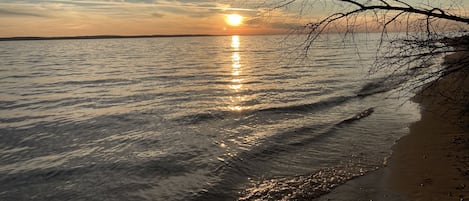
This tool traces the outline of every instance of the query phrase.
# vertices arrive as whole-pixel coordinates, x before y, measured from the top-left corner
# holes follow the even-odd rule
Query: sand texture
[[[400,139],[393,149],[393,154],[391,158],[389,182],[392,189],[400,192],[411,200],[426,201],[469,200],[469,141],[468,128],[469,124],[467,111],[469,102],[468,96],[469,90],[468,67],[469,53],[462,51],[445,57],[445,61],[448,73],[438,80],[425,86],[413,100],[421,104],[422,119],[410,126],[410,134]]]

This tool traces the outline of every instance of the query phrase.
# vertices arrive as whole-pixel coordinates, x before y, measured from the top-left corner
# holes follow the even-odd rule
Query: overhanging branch
[[[469,18],[454,15],[446,13],[443,9],[438,8],[426,9],[415,8],[411,6],[411,5],[400,0],[393,0],[405,6],[393,6],[389,4],[386,0],[379,0],[385,5],[366,5],[362,3],[352,0],[339,0],[339,1],[357,6],[358,8],[348,12],[342,13],[341,12],[330,15],[319,22],[307,24],[314,31],[318,31],[320,26],[326,26],[333,22],[341,19],[346,18],[352,15],[361,13],[369,11],[375,11],[379,10],[386,11],[399,11],[399,16],[406,13],[409,14],[417,14],[421,15],[426,16],[426,19],[434,18],[443,19],[466,24],[469,24]],[[394,17],[391,21],[395,21]]]

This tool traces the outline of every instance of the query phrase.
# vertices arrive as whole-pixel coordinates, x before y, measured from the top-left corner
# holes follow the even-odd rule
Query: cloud
[[[122,2],[135,3],[153,3],[157,1],[153,0],[125,0]]]
[[[291,21],[293,22],[289,22],[281,21],[283,22],[277,21],[275,21],[267,20],[262,17],[256,17],[246,21],[245,24],[252,26],[260,26],[269,27],[274,29],[291,30],[292,30],[304,27],[305,24],[304,24],[297,22]]]
[[[264,23],[265,23],[263,19],[259,17],[254,17],[256,18],[252,18],[244,22],[247,24],[250,25],[258,25]]]
[[[4,9],[0,8],[0,16],[5,16],[20,17],[18,16],[25,17],[47,17],[46,15],[38,13],[32,12],[23,11],[19,11]]]
[[[271,27],[277,29],[297,29],[305,26],[305,24],[298,23],[294,23],[278,22],[273,22],[275,23],[271,23]]]
[[[205,18],[225,13],[227,6],[214,3],[203,2],[201,3],[172,3],[174,4],[160,3],[154,4],[154,9],[161,13],[161,12],[166,13],[169,15],[174,15],[187,16],[193,18]],[[189,1],[184,1],[187,2]]]
[[[159,13],[155,12],[151,14],[153,17],[160,18],[164,17],[166,15]]]
[[[3,28],[1,35],[21,35],[25,33],[36,35],[71,35],[128,34],[132,35],[145,34],[172,34],[189,33],[226,34],[226,24],[224,20],[224,14],[237,13],[245,17],[245,26],[238,28],[239,33],[264,33],[265,30],[269,31],[273,29],[280,30],[295,27],[295,23],[277,23],[280,22],[294,22],[287,13],[277,10],[270,10],[264,7],[255,7],[247,1],[244,5],[238,1],[218,0],[0,0],[0,16],[11,16],[0,22]],[[7,29],[4,27],[12,27]]]

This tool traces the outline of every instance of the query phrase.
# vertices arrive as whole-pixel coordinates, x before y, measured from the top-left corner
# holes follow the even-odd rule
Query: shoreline
[[[463,113],[467,108],[467,95],[469,88],[469,80],[467,74],[468,63],[460,61],[469,59],[469,52],[462,51],[448,55],[444,59],[444,64],[448,71],[457,68],[463,68],[463,70],[449,74],[425,87],[414,98],[414,102],[420,103],[421,111],[421,119],[411,125],[409,134],[400,139],[394,147],[389,166],[390,171],[389,184],[390,188],[401,193],[410,199],[426,201],[435,200],[469,200],[469,154],[468,115]]]
[[[392,152],[387,166],[358,178],[353,179],[338,187],[329,193],[314,200],[315,201],[339,201],[362,200],[397,201],[464,201],[469,200],[469,118],[468,110],[469,78],[468,64],[469,53],[466,46],[466,51],[461,51],[445,56],[443,66],[451,73],[438,80],[431,82],[418,92],[412,101],[419,104],[421,119],[409,125],[409,133],[398,140],[392,148]],[[466,68],[455,73],[451,70],[456,68]],[[467,45],[467,37],[462,44]]]

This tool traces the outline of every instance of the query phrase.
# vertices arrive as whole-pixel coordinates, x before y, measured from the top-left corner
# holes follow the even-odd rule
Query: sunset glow
[[[7,0],[0,1],[0,37],[39,36],[82,36],[105,35],[122,35],[126,36],[141,35],[177,35],[182,34],[233,35],[266,34],[278,34],[289,33],[294,29],[300,28],[314,20],[330,14],[336,9],[343,9],[347,10],[350,8],[335,8],[332,3],[322,4],[311,3],[310,9],[305,9],[301,1],[294,1],[287,7],[280,7],[276,9],[272,9],[275,3],[270,4],[254,1],[250,3],[243,1],[217,1],[213,0],[197,1],[185,1],[181,0],[167,1],[138,0]],[[365,16],[360,16],[355,19],[358,25],[370,26],[365,28],[356,27],[355,31],[365,31],[369,32],[382,30],[374,28],[375,19]],[[460,8],[451,10],[454,14],[459,15],[469,12],[469,4],[461,4]],[[342,31],[348,28],[343,21],[336,24],[337,30],[324,30],[328,32]],[[418,0],[406,0],[415,5]],[[397,30],[392,26],[399,26],[391,24],[390,29]],[[441,5],[433,5],[437,7]]]
[[[226,19],[226,23],[231,26],[238,26],[242,24],[243,18],[241,15],[235,14],[231,14],[227,15]]]

